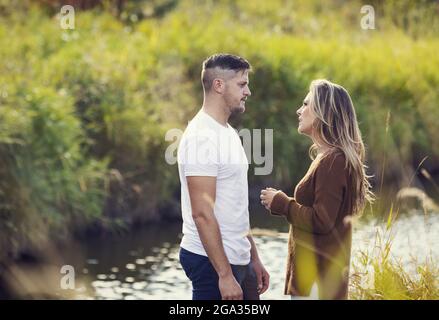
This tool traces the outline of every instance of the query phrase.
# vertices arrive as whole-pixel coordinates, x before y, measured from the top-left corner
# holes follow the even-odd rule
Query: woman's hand
[[[261,191],[260,198],[261,200],[261,204],[268,210],[270,210],[272,201],[276,193],[280,191],[273,188],[267,188],[262,190]]]

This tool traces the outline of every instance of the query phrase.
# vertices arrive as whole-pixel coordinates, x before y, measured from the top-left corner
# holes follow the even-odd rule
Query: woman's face
[[[312,134],[314,120],[316,119],[315,115],[311,112],[310,101],[311,93],[308,93],[303,102],[303,104],[296,112],[299,117],[298,120],[299,118],[298,132],[306,135],[311,136]]]

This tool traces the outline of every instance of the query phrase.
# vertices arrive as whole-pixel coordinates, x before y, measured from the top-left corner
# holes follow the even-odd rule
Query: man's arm
[[[255,243],[250,233],[247,237],[251,244],[251,258],[253,267],[256,274],[257,279],[258,283],[258,290],[259,294],[262,294],[268,289],[269,285],[269,274],[266,270],[261,261],[259,257]]]
[[[216,218],[214,214],[214,208],[216,193],[216,177],[204,176],[186,176],[187,181],[192,210],[192,216],[196,225],[201,241],[206,252],[219,277],[219,288],[223,299],[228,300],[232,300],[243,299],[243,293],[232,272],[231,267],[224,250],[219,226]]]
[[[257,250],[256,245],[252,237],[253,236],[249,234],[247,237],[251,245],[251,260],[254,261],[259,260],[259,256]]]

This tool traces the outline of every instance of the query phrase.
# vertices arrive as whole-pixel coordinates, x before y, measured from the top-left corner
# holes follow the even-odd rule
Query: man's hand
[[[219,287],[221,295],[223,300],[243,300],[243,293],[242,289],[232,273],[231,273],[227,275],[219,278]]]
[[[258,294],[262,294],[268,289],[269,285],[269,281],[270,277],[269,274],[259,259],[255,260],[253,260],[252,265],[256,275],[258,284]]]

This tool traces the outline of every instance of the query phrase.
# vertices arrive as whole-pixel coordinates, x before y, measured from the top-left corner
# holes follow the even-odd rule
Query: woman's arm
[[[296,227],[309,232],[317,234],[327,234],[334,228],[344,197],[346,190],[346,174],[345,161],[343,156],[329,156],[320,163],[315,173],[315,189],[314,202],[312,207],[304,206],[296,202],[293,197],[288,197],[284,192],[276,192],[271,203],[270,209],[273,214],[285,216],[290,223]]]

